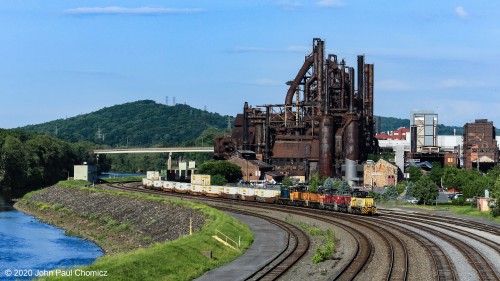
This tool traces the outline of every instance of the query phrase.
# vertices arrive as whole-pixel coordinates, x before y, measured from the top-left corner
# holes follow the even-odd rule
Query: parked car
[[[414,198],[411,198],[407,199],[407,202],[412,204],[416,204],[420,201],[418,199]]]
[[[450,200],[457,199],[462,196],[462,193],[456,193],[454,194],[449,194],[448,197]]]

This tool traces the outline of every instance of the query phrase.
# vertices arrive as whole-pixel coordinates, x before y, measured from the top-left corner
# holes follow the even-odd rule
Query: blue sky
[[[366,63],[375,63],[375,115],[408,118],[412,109],[433,110],[438,113],[440,123],[460,126],[479,118],[487,118],[500,128],[500,1],[360,0],[325,0],[159,1],[1,0],[0,8],[0,129],[40,123],[90,112],[117,104],[145,99],[165,103],[167,95],[170,102],[185,103],[194,107],[233,116],[241,111],[245,100],[251,105],[283,103],[287,89],[286,82],[293,79],[311,48],[313,37],[325,39],[326,53],[333,53],[346,60],[348,65],[356,66],[356,55],[365,54]]]

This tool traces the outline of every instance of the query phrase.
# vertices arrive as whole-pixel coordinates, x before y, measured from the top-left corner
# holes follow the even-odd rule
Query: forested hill
[[[74,142],[83,140],[114,147],[167,146],[173,146],[188,141],[194,140],[201,135],[203,131],[209,128],[223,129],[227,127],[227,117],[216,113],[212,113],[185,105],[179,104],[172,106],[157,103],[150,100],[144,100],[109,107],[87,114],[65,119],[61,119],[36,125],[30,125],[20,129],[31,131],[42,132],[70,142]]]

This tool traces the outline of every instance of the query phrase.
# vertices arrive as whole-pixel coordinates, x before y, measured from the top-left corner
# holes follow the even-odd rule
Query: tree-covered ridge
[[[104,108],[94,112],[70,118],[57,120],[41,124],[22,127],[26,130],[42,132],[70,142],[83,141],[88,141],[113,147],[166,146],[175,146],[181,143],[196,139],[205,130],[212,127],[222,129],[227,127],[227,117],[216,113],[212,113],[180,104],[169,106],[157,103],[151,100],[143,100]]]

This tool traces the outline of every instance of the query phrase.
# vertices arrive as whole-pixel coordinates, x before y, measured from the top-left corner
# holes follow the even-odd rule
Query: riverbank
[[[228,262],[240,255],[252,242],[253,236],[249,228],[228,215],[206,206],[177,200],[171,200],[159,197],[131,194],[106,190],[98,187],[92,188],[75,186],[74,182],[62,182],[57,185],[28,194],[14,205],[17,209],[35,216],[43,221],[65,229],[68,234],[80,236],[93,241],[103,248],[106,255],[84,270],[99,271],[107,271],[107,276],[117,280],[191,280],[206,271]],[[240,250],[233,250],[221,244],[211,237],[217,229],[232,237],[241,236],[242,244]],[[193,235],[189,235],[189,222],[191,218]],[[211,251],[212,257],[207,257],[203,254]]]

